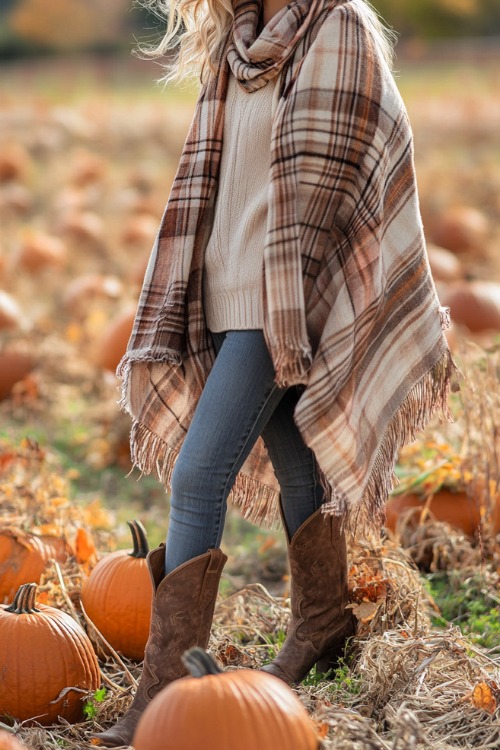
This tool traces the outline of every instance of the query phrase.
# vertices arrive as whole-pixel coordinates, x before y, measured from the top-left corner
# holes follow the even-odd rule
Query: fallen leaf
[[[88,532],[82,528],[78,528],[77,530],[75,542],[75,556],[78,563],[83,564],[93,560],[96,556],[96,549],[92,538]]]
[[[491,714],[495,712],[497,705],[495,697],[491,688],[486,682],[480,682],[473,688],[471,699],[472,703],[476,708],[484,710]]]
[[[324,722],[318,722],[317,720],[316,725],[316,731],[320,739],[325,739],[328,735],[329,730],[329,726],[328,723]]]
[[[371,621],[374,617],[379,607],[379,603],[369,601],[365,601],[360,603],[356,603],[349,605],[357,619],[366,624]]]

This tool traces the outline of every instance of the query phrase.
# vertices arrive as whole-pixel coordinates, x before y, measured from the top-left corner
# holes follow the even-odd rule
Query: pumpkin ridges
[[[38,582],[49,561],[52,557],[58,561],[63,562],[67,559],[71,551],[66,542],[55,537],[39,536],[11,526],[0,527],[0,602],[14,596],[20,585],[33,581]]]
[[[140,719],[133,741],[135,750],[191,750],[195,747],[203,747],[207,750],[257,750],[290,750],[317,750],[319,739],[305,709],[287,685],[271,675],[253,670],[239,670],[214,674],[205,661],[207,674],[203,674],[203,669],[193,678],[188,677],[171,683],[154,698]],[[201,649],[189,649],[186,662],[191,669],[190,656]],[[204,659],[199,652],[193,656]]]
[[[99,611],[97,615],[99,629],[112,646],[126,655],[141,659],[143,655],[143,649],[149,633],[149,621],[142,621],[140,633],[135,626],[134,619],[139,622],[139,606],[141,602],[149,613],[151,603],[151,596],[144,591],[144,579],[149,577],[145,560],[143,565],[138,558],[132,558],[129,566],[126,561],[130,556],[126,551],[119,551],[114,554],[114,561],[120,561],[127,565],[126,574],[129,589],[134,595],[136,605],[135,610],[131,608],[124,608],[122,604],[122,591],[124,572],[121,567],[110,564],[98,571],[95,583],[95,588],[106,592],[102,601],[100,609],[106,612],[120,612],[120,617],[102,622],[99,618]],[[91,610],[94,616],[89,611],[82,596],[87,613],[94,622],[96,614],[96,602],[92,602]]]
[[[205,687],[193,690],[193,683],[187,678],[176,682],[176,691],[170,690],[174,683],[162,691],[165,695],[168,689],[168,714],[175,717],[177,726],[189,726],[188,737],[174,730],[169,736],[168,728],[162,719],[167,704],[154,700],[147,709],[148,728],[146,734],[140,724],[133,740],[133,746],[139,750],[190,750],[194,747],[203,747],[209,750],[233,750],[237,746],[239,750],[256,750],[262,743],[262,724],[265,720],[266,748],[296,748],[302,750],[316,750],[318,743],[313,727],[308,731],[290,715],[290,727],[284,720],[280,723],[276,711],[276,702],[263,701],[262,693],[267,692],[261,683],[258,689],[251,684],[244,683],[236,688],[244,703],[237,708],[227,701],[228,692],[225,680],[246,670],[238,670],[220,675],[209,675],[202,678]],[[216,733],[217,741],[210,744],[209,738]],[[227,731],[221,736],[222,727],[227,727]],[[252,677],[260,673],[252,672]],[[236,690],[233,684],[230,689]],[[298,711],[295,705],[293,711]]]
[[[4,606],[0,607],[0,666],[5,678],[0,696],[0,713],[9,713],[20,721],[27,721],[37,716],[40,724],[51,724],[60,716],[71,722],[81,719],[83,710],[82,695],[78,692],[70,690],[57,702],[58,695],[66,688],[79,688],[92,691],[100,686],[100,673],[96,657],[89,639],[77,622],[67,614],[52,607],[41,604],[36,606],[37,611],[18,613]],[[28,584],[16,598],[17,609],[36,588],[34,584]]]
[[[17,646],[17,657],[11,660],[12,666],[17,665],[17,684],[14,688],[14,693],[17,697],[16,712],[11,712],[16,718],[23,715],[23,704],[28,700],[35,708],[35,712],[32,716],[39,715],[41,724],[55,722],[61,713],[68,722],[78,721],[81,717],[80,693],[69,693],[56,703],[58,697],[62,689],[72,687],[96,690],[100,685],[100,675],[96,659],[91,660],[89,648],[83,648],[80,627],[68,614],[62,623],[53,617],[52,612],[47,613],[40,609],[38,616],[23,615],[24,620],[11,639]],[[38,639],[37,628],[42,639],[46,639],[48,630],[59,643],[58,655],[59,661],[49,658],[43,651],[28,662],[25,655],[27,642]],[[47,694],[47,685],[58,679],[61,684],[44,700],[39,697]],[[86,685],[82,685],[81,675],[82,669],[89,678]],[[72,699],[73,707],[63,707],[63,702],[68,700],[68,694]],[[63,670],[57,668],[61,661],[65,662]],[[23,693],[17,689],[17,685],[23,685]],[[51,610],[54,608],[39,605],[40,608]],[[66,614],[54,609],[58,614]],[[60,677],[62,671],[64,679]]]
[[[129,525],[133,539],[134,548],[131,552],[126,550],[118,550],[102,558],[97,564],[89,577],[83,584],[81,598],[86,613],[112,647],[132,659],[142,660],[149,632],[153,590],[146,557],[149,551],[144,528],[139,521],[131,521]]]
[[[80,637],[80,626],[70,617],[70,621],[65,621],[64,626],[64,632],[71,637],[72,646],[78,655],[80,663],[84,665],[86,669],[92,673],[93,683],[89,689],[94,690],[98,689],[100,682],[100,673],[96,659],[90,658],[91,654],[88,649],[84,647]],[[73,660],[67,663],[66,675],[68,675],[68,687],[82,687],[80,675],[76,674],[75,664]],[[63,627],[61,623],[52,621],[52,626],[59,634],[63,635]],[[69,649],[66,649],[66,655],[69,655]],[[75,674],[75,679],[69,676]],[[71,621],[73,625],[71,628]]]

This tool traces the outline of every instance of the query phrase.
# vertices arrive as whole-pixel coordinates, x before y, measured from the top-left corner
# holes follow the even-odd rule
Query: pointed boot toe
[[[140,712],[129,712],[124,719],[104,732],[96,733],[91,734],[91,739],[99,740],[101,746],[110,748],[127,747],[131,745],[135,729],[141,716]]]
[[[261,671],[265,672],[274,676],[278,678],[287,684],[291,686],[297,683],[296,682],[293,675],[288,673],[277,664],[273,662],[268,664],[261,667]]]

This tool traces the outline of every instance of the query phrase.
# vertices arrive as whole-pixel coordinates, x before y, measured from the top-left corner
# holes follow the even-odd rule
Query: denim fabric
[[[262,435],[280,485],[282,506],[288,533],[291,538],[299,527],[322,503],[323,491],[317,480],[314,455],[304,442],[293,420],[294,409],[300,395],[299,388],[281,389],[274,382],[274,368],[261,330],[240,330],[212,334],[217,354],[172,474],[170,519],[166,547],[166,573],[210,548],[218,548],[221,542],[227,506],[227,498],[237,475],[258,437]]]

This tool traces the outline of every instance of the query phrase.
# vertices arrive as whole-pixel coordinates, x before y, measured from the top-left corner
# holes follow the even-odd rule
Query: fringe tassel
[[[293,345],[287,342],[279,342],[273,341],[270,346],[275,370],[275,382],[281,388],[285,388],[301,384],[307,384],[308,380],[308,372],[312,364],[312,353],[310,347],[305,345]]]
[[[149,364],[156,362],[160,362],[167,363],[174,367],[180,366],[183,362],[179,351],[164,349],[152,349],[148,348],[126,352],[120,361],[116,370],[116,376],[122,380],[120,388],[121,394],[118,404],[123,410],[132,415],[129,400],[129,392],[130,376],[133,365],[138,363]]]
[[[135,419],[132,425],[130,436],[130,449],[133,466],[140,470],[142,474],[155,474],[166,490],[170,485],[173,469],[179,452],[170,446],[161,438]],[[239,509],[243,517],[250,522],[260,526],[278,528],[280,524],[279,505],[279,493],[247,475],[239,473],[229,497],[229,501],[233,502]]]
[[[281,517],[279,511],[279,492],[265,485],[245,474],[239,473],[236,478],[235,483],[228,498],[238,507],[242,516],[251,523],[264,527],[277,528],[281,527]]]
[[[447,420],[452,421],[452,416],[448,408],[447,400],[453,377],[457,370],[447,346],[438,361],[424,377],[414,386],[388,425],[370,471],[360,502],[354,506],[347,496],[327,477],[319,469],[319,478],[325,492],[325,501],[322,507],[324,513],[342,517],[342,526],[351,538],[362,539],[373,539],[385,522],[385,504],[397,480],[394,474],[394,468],[401,446],[416,439],[416,433],[423,429],[436,411],[440,409]],[[130,439],[132,463],[143,473],[155,473],[165,488],[169,486],[178,451],[140,422],[133,420]],[[237,477],[229,498],[239,509],[244,518],[257,525],[276,527],[280,526],[279,501],[279,492],[240,472]],[[126,357],[120,364],[120,374],[124,381],[121,404],[128,411],[127,388],[131,367],[136,358],[132,361]],[[295,374],[301,368],[297,364],[283,363],[284,370],[291,366]]]
[[[394,473],[394,469],[401,446],[416,440],[416,433],[422,430],[436,411],[440,410],[446,420],[453,421],[447,402],[452,379],[457,370],[448,347],[431,369],[411,390],[387,427],[374,461],[360,502],[354,507],[327,479],[328,493],[322,512],[335,515],[345,515],[344,525],[347,532],[352,538],[370,539],[384,525],[386,502],[397,480]]]
[[[439,309],[439,314],[440,318],[441,328],[443,331],[448,330],[451,326],[451,316],[449,307],[441,306]]]

